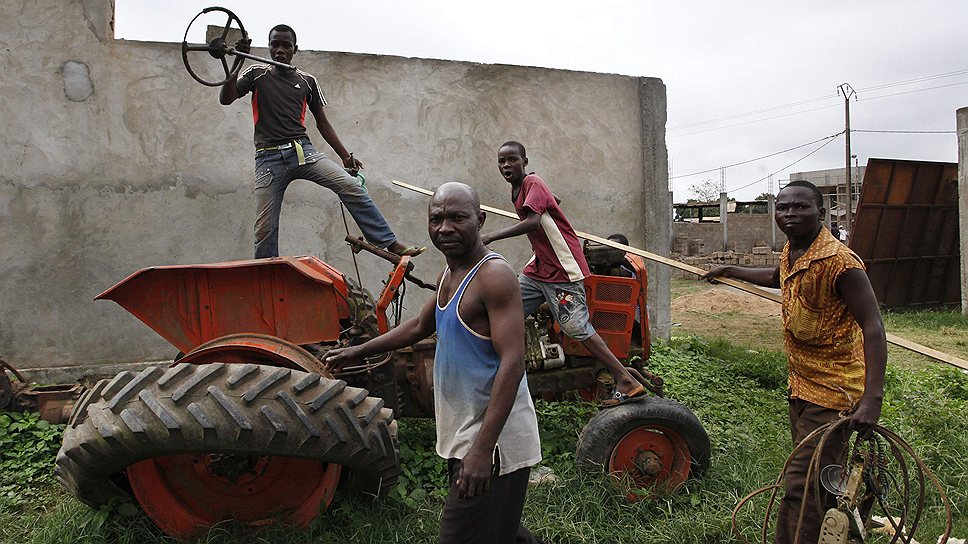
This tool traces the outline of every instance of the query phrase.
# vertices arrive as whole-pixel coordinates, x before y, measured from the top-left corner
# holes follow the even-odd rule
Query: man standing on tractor
[[[395,254],[415,256],[425,251],[424,247],[406,246],[399,242],[356,175],[363,164],[346,150],[326,116],[323,108],[327,102],[314,76],[304,71],[254,63],[237,77],[234,73],[221,87],[220,104],[227,105],[251,92],[254,124],[255,156],[255,191],[257,206],[257,218],[255,224],[255,258],[275,257],[279,255],[278,238],[279,220],[285,190],[294,179],[306,179],[334,191],[348,210],[368,241]],[[277,25],[269,33],[270,57],[275,61],[288,65],[297,49],[295,31],[287,25]],[[305,114],[307,109],[314,115],[317,128],[325,140],[342,160],[342,168],[315,149],[308,136],[305,124]],[[251,40],[243,39],[236,42],[235,49],[246,54],[250,51]]]
[[[508,141],[498,150],[498,164],[501,174],[511,186],[511,200],[521,221],[514,225],[482,235],[482,241],[486,245],[498,240],[527,234],[535,254],[518,278],[523,299],[524,316],[529,316],[544,302],[548,303],[552,316],[566,335],[580,342],[611,374],[615,381],[615,392],[601,404],[606,407],[618,406],[644,394],[646,390],[628,371],[610,350],[605,342],[590,323],[583,282],[590,272],[575,231],[564,215],[555,196],[542,179],[533,173],[525,174],[528,161],[523,143]]]
[[[703,276],[711,282],[718,277],[737,278],[757,285],[782,289],[784,336],[789,372],[789,417],[794,448],[819,426],[838,420],[844,412],[849,413],[850,422],[838,436],[831,438],[821,455],[821,465],[843,465],[850,431],[855,430],[862,436],[868,436],[880,417],[887,352],[885,332],[874,293],[860,258],[823,227],[824,210],[822,195],[812,183],[799,180],[788,183],[776,196],[775,220],[788,239],[778,268],[716,267]],[[806,482],[807,471],[816,443],[802,447],[789,463],[785,475],[785,493],[778,512],[776,544],[792,544],[796,539],[799,525],[799,543],[818,542],[821,522],[816,496],[810,496],[815,482]],[[822,491],[823,510],[836,505],[835,497]],[[798,524],[801,506],[806,501],[802,524]]]
[[[446,498],[440,531],[440,543],[529,543],[538,542],[520,523],[531,467],[542,460],[536,416],[528,388],[524,361],[525,339],[521,297],[513,271],[501,255],[490,251],[481,243],[480,230],[485,220],[476,191],[462,183],[445,183],[434,194],[429,206],[429,235],[435,247],[445,255],[447,266],[438,279],[437,297],[427,302],[418,316],[361,345],[331,350],[326,357],[327,367],[335,371],[369,356],[409,346],[437,332],[433,377],[438,455],[448,460],[451,488]]]

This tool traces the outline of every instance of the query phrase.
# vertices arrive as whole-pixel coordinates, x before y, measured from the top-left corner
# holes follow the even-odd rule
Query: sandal
[[[616,390],[610,398],[604,400],[599,404],[600,408],[612,408],[631,402],[640,400],[645,394],[646,390],[642,385],[637,385],[630,393],[626,394]]]

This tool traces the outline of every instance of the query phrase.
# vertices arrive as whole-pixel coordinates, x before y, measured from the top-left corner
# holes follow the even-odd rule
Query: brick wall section
[[[729,214],[728,219],[728,241],[726,249],[744,253],[751,253],[754,247],[769,246],[771,238],[772,215],[764,214]],[[673,253],[692,256],[703,255],[713,251],[723,250],[722,239],[722,228],[720,222],[699,223],[673,222]]]

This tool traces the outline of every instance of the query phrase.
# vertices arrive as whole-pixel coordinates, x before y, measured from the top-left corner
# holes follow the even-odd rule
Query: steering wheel
[[[228,45],[225,41],[232,27],[232,23],[236,22],[244,38],[249,38],[241,21],[233,12],[225,8],[215,6],[205,8],[193,18],[186,29],[182,45],[182,56],[184,64],[191,77],[201,84],[212,87],[221,86],[230,80],[240,69],[245,58],[254,58],[239,52]],[[199,16],[213,12],[224,12],[228,18],[221,35],[213,39],[207,45],[189,44],[186,39],[192,26]],[[192,68],[189,61],[189,52],[207,52],[212,58],[220,59],[226,77],[222,81],[213,82],[202,79]],[[232,54],[235,58],[230,67],[226,57]]]

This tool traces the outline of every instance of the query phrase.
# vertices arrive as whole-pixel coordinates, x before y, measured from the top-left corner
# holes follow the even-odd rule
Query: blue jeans
[[[380,248],[386,248],[397,239],[383,216],[358,180],[350,175],[340,166],[315,149],[310,141],[305,138],[298,141],[304,152],[304,164],[300,165],[296,147],[292,145],[283,149],[257,150],[255,157],[255,192],[257,208],[257,217],[255,223],[255,259],[279,256],[278,234],[279,221],[284,194],[289,184],[296,179],[305,179],[335,192],[346,207],[368,241]]]
[[[553,318],[559,325],[564,334],[580,342],[594,336],[596,332],[589,320],[590,319],[583,282],[541,282],[526,276],[522,272],[519,276],[519,283],[522,295],[525,319],[531,315],[542,303],[547,302]]]

